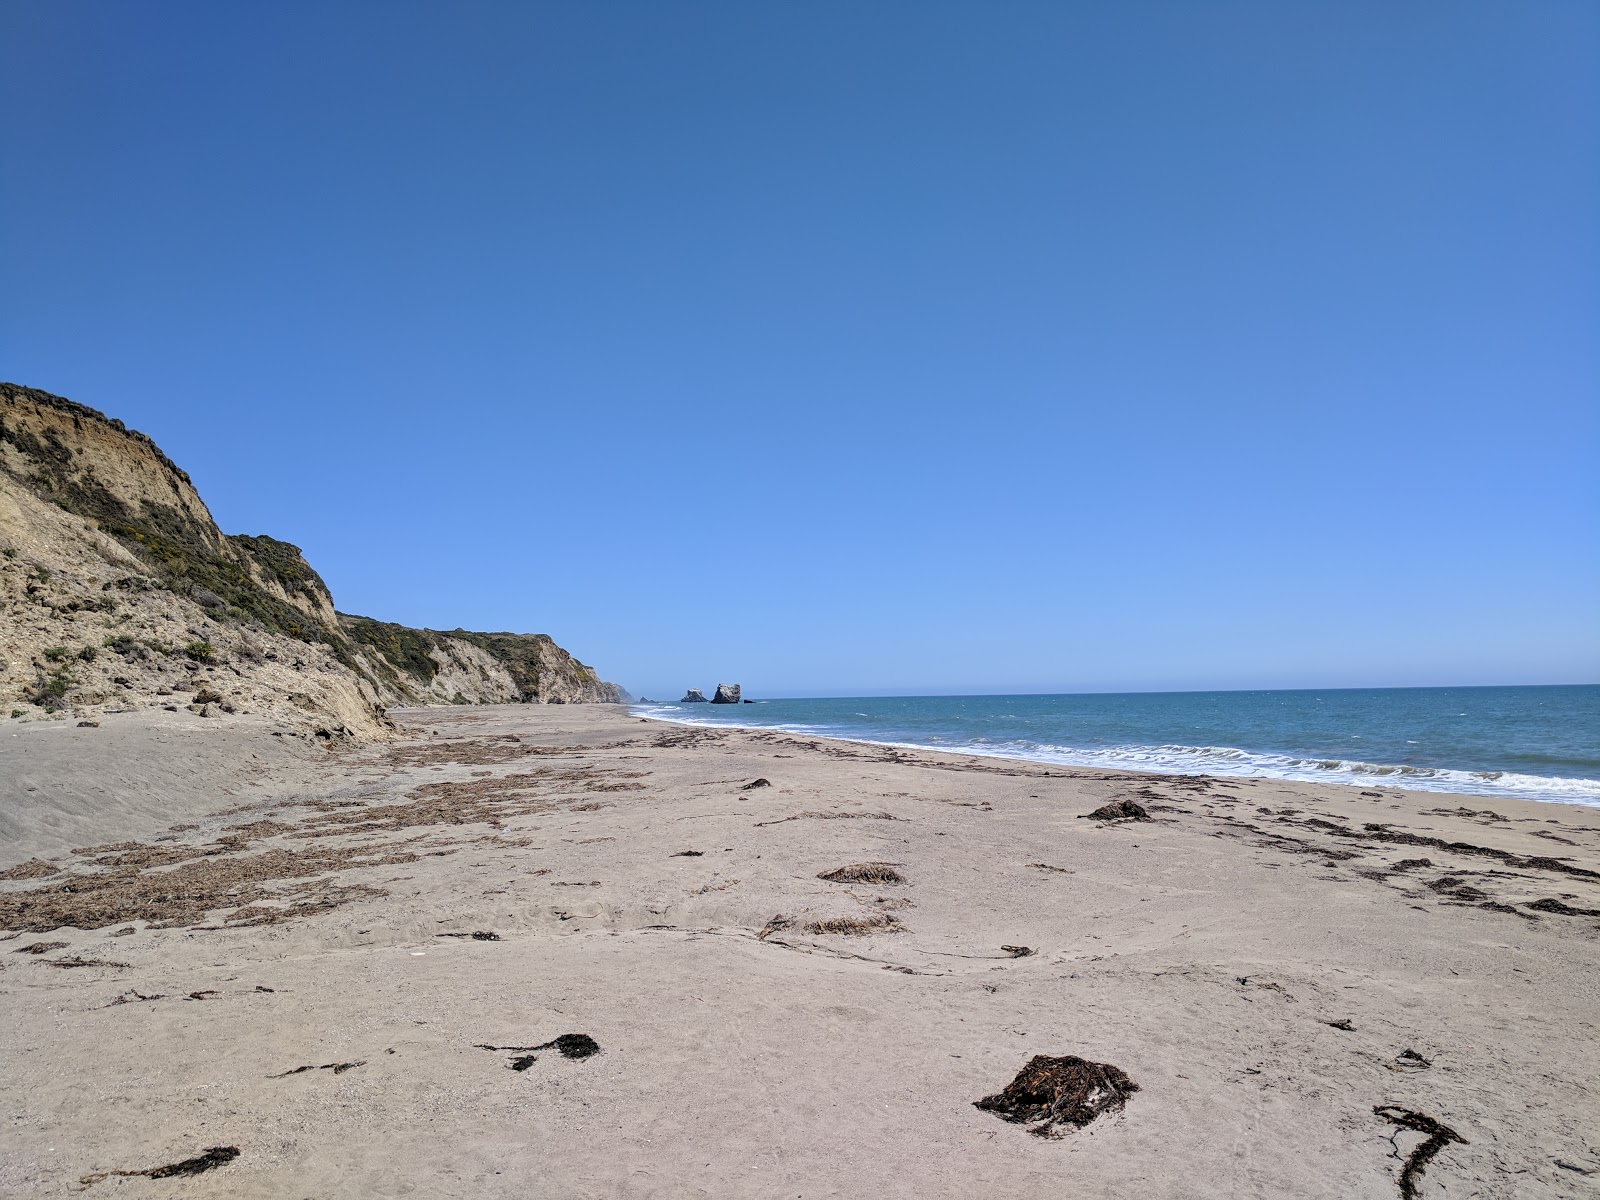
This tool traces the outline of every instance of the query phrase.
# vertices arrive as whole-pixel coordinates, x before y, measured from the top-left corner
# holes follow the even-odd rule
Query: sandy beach
[[[104,716],[98,729],[45,721],[0,734],[0,1041],[6,1120],[0,1194],[146,1197],[862,1197],[1079,1196],[1582,1197],[1599,1195],[1600,812],[1578,807],[1274,781],[1139,775],[643,721],[616,707],[512,705],[399,711],[394,742],[329,748],[284,736],[259,719],[156,712]],[[1127,1095],[1087,1125],[1039,1130],[979,1108],[1036,1056],[1076,1056],[1126,1073]],[[1149,820],[1091,820],[1087,814],[1121,800],[1142,806]],[[214,1149],[215,1167],[191,1175],[160,1170]]]

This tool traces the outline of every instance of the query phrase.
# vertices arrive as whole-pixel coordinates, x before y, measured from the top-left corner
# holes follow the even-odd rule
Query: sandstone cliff
[[[418,630],[336,612],[330,591],[294,545],[271,537],[222,534],[188,476],[147,437],[92,409],[35,389],[0,383],[0,714],[25,719],[155,705],[185,705],[204,712],[260,711],[326,736],[371,736],[384,730],[383,707],[394,703],[618,702],[627,696],[543,635]]]

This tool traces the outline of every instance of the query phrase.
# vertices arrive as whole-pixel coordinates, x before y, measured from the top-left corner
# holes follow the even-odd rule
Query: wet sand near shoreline
[[[1567,806],[1279,781],[1142,775],[862,745],[761,730],[704,729],[642,721],[617,708],[509,706],[402,711],[393,744],[333,749],[291,743],[251,721],[107,719],[99,729],[30,729],[1,745],[0,1044],[7,1125],[0,1194],[151,1196],[1084,1196],[1577,1197],[1599,1194],[1600,811]],[[1041,1054],[1113,1067],[1132,1087],[1086,1123],[1012,1123],[981,1107]],[[1126,801],[1149,819],[1093,819],[1088,814]]]

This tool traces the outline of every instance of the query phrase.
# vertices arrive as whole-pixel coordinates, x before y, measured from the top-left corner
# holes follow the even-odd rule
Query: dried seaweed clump
[[[1034,1125],[1030,1132],[1041,1137],[1053,1136],[1057,1126],[1083,1127],[1104,1113],[1123,1110],[1128,1096],[1139,1089],[1120,1068],[1110,1064],[1097,1063],[1075,1056],[1054,1057],[1039,1055],[1031,1059],[1002,1092],[979,1099],[974,1106],[1014,1123]]]
[[[881,913],[868,917],[845,917],[825,919],[807,922],[802,928],[805,933],[815,935],[830,934],[848,936],[861,936],[877,932],[901,932],[904,928],[900,920],[891,914]]]
[[[1142,806],[1132,800],[1123,799],[1105,805],[1086,815],[1088,819],[1106,821],[1132,820],[1141,821],[1150,820],[1148,811]]]
[[[831,871],[820,873],[818,879],[835,882],[858,883],[880,885],[906,883],[905,878],[895,868],[894,864],[883,862],[865,862],[846,865]]]

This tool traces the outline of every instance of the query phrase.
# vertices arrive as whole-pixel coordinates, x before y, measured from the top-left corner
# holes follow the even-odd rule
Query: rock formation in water
[[[717,704],[739,704],[741,697],[741,687],[738,683],[733,684],[719,683],[710,703]]]
[[[703,703],[708,701],[701,690],[696,688],[689,688],[686,694],[678,703]]]
[[[94,410],[39,390],[0,383],[0,686],[0,715],[77,717],[137,707],[188,706],[207,712],[263,712],[327,736],[374,736],[387,726],[382,709],[392,704],[620,702],[627,696],[543,635],[422,630],[336,612],[327,586],[294,545],[268,536],[223,535],[187,475],[147,437]]]

